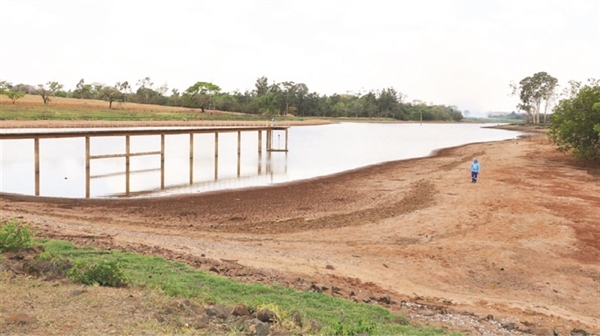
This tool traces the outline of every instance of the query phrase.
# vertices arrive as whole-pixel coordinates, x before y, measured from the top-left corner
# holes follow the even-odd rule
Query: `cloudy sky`
[[[513,111],[517,99],[508,97],[510,81],[516,81],[543,70],[558,78],[560,84],[566,86],[568,80],[584,80],[591,77],[600,78],[600,0],[546,1],[503,1],[319,0],[288,1],[216,0],[131,0],[109,1],[0,0],[0,79],[12,82],[33,84],[57,81],[72,89],[80,79],[108,84],[126,80],[132,83],[149,76],[158,87],[166,82],[169,87],[184,90],[197,81],[211,81],[227,91],[252,89],[256,78],[266,76],[273,82],[292,81],[306,84],[310,90],[328,94],[365,91],[393,87],[406,95],[408,101],[419,100],[429,103],[452,105],[472,111]]]

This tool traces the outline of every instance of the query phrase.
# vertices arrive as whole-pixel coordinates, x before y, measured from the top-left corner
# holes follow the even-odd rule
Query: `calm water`
[[[258,132],[242,132],[241,153],[238,161],[237,148],[237,133],[223,133],[219,135],[219,154],[216,166],[214,151],[214,134],[197,134],[194,138],[194,153],[193,184],[189,185],[189,135],[167,135],[165,146],[165,190],[160,190],[160,155],[134,157],[130,158],[130,191],[136,195],[151,196],[184,193],[195,193],[226,189],[262,186],[321,176],[384,162],[426,156],[436,149],[456,146],[469,143],[510,139],[519,136],[518,132],[482,128],[481,124],[382,124],[343,123],[330,125],[290,127],[289,132],[289,152],[258,153]],[[40,139],[40,195],[45,196],[85,198],[85,140],[81,138]],[[0,192],[34,195],[34,163],[33,140],[0,140]],[[119,196],[125,194],[125,158],[91,160],[91,197],[106,197]],[[125,137],[99,137],[91,139],[91,155],[125,153]],[[131,152],[160,151],[160,136],[132,136],[131,141]],[[283,149],[285,145],[285,132],[274,132],[273,147]],[[263,149],[267,138],[263,132]]]

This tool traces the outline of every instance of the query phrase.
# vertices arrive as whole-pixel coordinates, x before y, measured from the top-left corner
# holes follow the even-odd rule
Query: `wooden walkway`
[[[165,139],[166,135],[190,134],[190,149],[189,153],[190,171],[189,182],[193,183],[194,134],[215,134],[215,165],[218,165],[219,133],[238,133],[237,142],[237,150],[238,158],[241,154],[241,132],[258,132],[258,154],[262,153],[262,133],[266,131],[266,152],[288,152],[288,126],[240,126],[236,127],[158,127],[107,129],[98,129],[90,128],[74,130],[66,129],[20,130],[22,129],[0,130],[0,140],[30,139],[34,141],[35,196],[40,196],[40,166],[39,162],[40,152],[40,139],[71,138],[85,138],[86,195],[86,199],[90,197],[90,165],[92,160],[112,158],[125,158],[126,196],[130,194],[130,158],[137,156],[160,155],[161,167],[161,189],[165,189]],[[125,136],[125,153],[119,153],[100,155],[91,155],[90,150],[90,142],[92,137]],[[146,152],[130,152],[130,137],[135,136],[147,136],[150,135],[161,135],[161,150]],[[273,131],[285,131],[285,147],[281,149],[273,148]]]

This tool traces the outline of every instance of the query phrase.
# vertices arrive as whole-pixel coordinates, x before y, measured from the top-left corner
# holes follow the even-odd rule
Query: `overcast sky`
[[[109,1],[0,0],[0,79],[16,83],[36,84],[56,80],[72,90],[80,79],[108,84],[126,80],[134,84],[143,77],[150,77],[157,87],[165,83],[182,91],[197,81],[211,81],[227,91],[252,89],[257,78],[266,75],[271,82],[293,81],[306,84],[310,90],[328,94],[365,91],[393,87],[407,96],[408,101],[419,100],[434,104],[457,105],[461,110],[480,111],[513,111],[517,99],[508,97],[510,81],[516,81],[540,71],[545,71],[557,78],[563,87],[570,80],[584,80],[591,77],[600,78],[600,1],[404,1],[348,0],[258,1],[242,0],[176,1],[129,0]]]

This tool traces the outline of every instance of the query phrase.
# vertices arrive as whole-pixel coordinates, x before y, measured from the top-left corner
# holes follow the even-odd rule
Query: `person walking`
[[[473,163],[471,165],[471,173],[472,183],[476,183],[477,182],[478,174],[480,171],[480,165],[477,159],[474,159]]]

